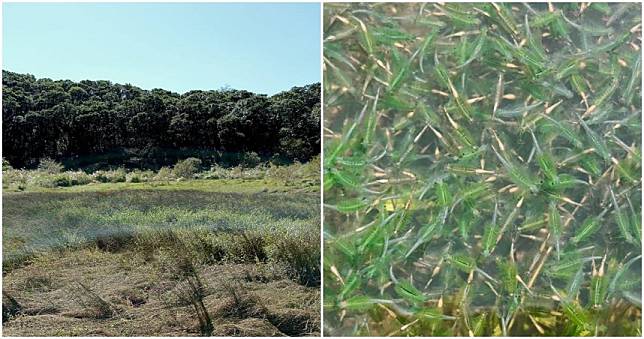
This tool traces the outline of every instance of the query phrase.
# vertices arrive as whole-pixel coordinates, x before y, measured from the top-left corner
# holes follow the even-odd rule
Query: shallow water
[[[575,335],[641,335],[641,21],[639,4],[594,4],[583,9],[580,4],[412,4],[325,4],[324,91],[325,118],[324,321],[326,335]]]

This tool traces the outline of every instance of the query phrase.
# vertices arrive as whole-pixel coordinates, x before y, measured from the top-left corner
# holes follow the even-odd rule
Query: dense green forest
[[[127,84],[115,84],[108,81],[81,81],[37,79],[32,75],[3,71],[3,156],[13,167],[33,167],[43,158],[57,159],[72,167],[91,164],[101,158],[106,164],[146,167],[157,167],[171,163],[182,157],[199,156],[206,161],[217,162],[231,154],[245,154],[284,161],[306,161],[320,152],[320,83],[312,84],[269,96],[242,90],[227,89],[203,91],[195,90],[180,94],[161,89],[146,90]]]

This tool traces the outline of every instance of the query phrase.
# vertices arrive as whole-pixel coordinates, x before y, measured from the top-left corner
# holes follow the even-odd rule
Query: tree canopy
[[[129,84],[115,84],[108,81],[81,81],[38,79],[28,74],[20,74],[3,70],[3,157],[16,167],[31,167],[43,158],[66,159],[100,155],[125,149],[142,151],[156,149],[185,149],[234,153],[243,152],[254,152],[265,157],[278,156],[282,159],[305,161],[320,153],[320,83],[312,84],[269,96],[242,90],[225,89],[204,91],[196,90],[181,94],[161,89],[145,90]]]

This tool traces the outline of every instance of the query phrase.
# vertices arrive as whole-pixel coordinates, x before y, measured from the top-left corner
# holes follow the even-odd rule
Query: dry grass
[[[194,265],[201,287],[188,287],[187,278],[195,275],[177,276],[178,271],[190,272],[190,269],[169,267],[168,252],[160,250],[147,259],[139,253],[132,251],[109,252],[94,248],[69,251],[58,257],[36,257],[31,265],[13,270],[4,277],[4,294],[11,296],[20,307],[3,323],[3,335],[8,336],[91,336],[197,336],[203,334],[203,324],[196,315],[194,300],[199,300],[212,322],[212,336],[228,336],[319,335],[319,288],[305,287],[291,280],[279,267],[269,263],[236,263],[205,265]],[[23,288],[33,283],[34,277],[49,277],[46,288]],[[189,295],[199,289],[198,298]],[[79,286],[78,281],[83,281],[84,288]],[[3,305],[10,306],[5,298]]]

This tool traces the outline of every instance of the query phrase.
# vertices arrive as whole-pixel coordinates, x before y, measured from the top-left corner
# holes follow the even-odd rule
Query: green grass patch
[[[201,182],[180,182],[175,184],[154,189],[138,187],[147,184],[104,184],[61,189],[57,191],[6,193],[3,197],[3,259],[5,272],[28,262],[30,258],[45,253],[89,247],[97,247],[112,251],[137,248],[141,251],[151,251],[164,246],[169,246],[177,239],[189,244],[194,257],[201,262],[226,260],[238,262],[273,261],[282,263],[291,271],[293,278],[305,284],[319,284],[319,197],[311,194],[275,193],[260,193],[257,185],[235,185],[231,181],[205,190]],[[234,189],[249,193],[229,192]],[[88,190],[96,186],[104,189]],[[203,181],[211,184],[217,181]],[[123,189],[133,186],[137,189]]]
[[[267,192],[271,193],[282,192],[291,192],[291,191],[312,193],[319,192],[319,183],[307,180],[302,180],[295,182],[285,182],[277,180],[267,179],[219,179],[215,180],[201,179],[179,181],[175,180],[169,181],[140,182],[136,183],[130,182],[106,183],[92,183],[84,185],[52,188],[35,186],[29,189],[30,192],[47,192],[51,193],[64,192],[74,193],[83,192],[114,192],[126,190],[147,190],[170,191],[183,191],[187,190],[217,193],[254,193]],[[9,192],[24,192],[19,190],[6,190]]]

